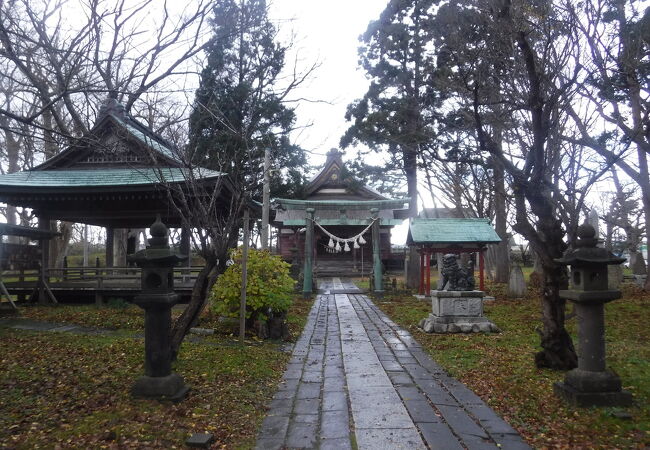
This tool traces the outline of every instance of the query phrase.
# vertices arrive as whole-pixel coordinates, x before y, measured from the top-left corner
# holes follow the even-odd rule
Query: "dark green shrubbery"
[[[249,321],[261,320],[265,321],[270,317],[283,316],[292,304],[294,281],[289,274],[290,265],[282,260],[279,256],[271,255],[270,252],[251,249],[249,253],[247,268],[247,305],[246,314]],[[218,279],[213,289],[211,298],[214,311],[220,315],[228,317],[239,317],[242,270],[241,259],[241,248],[232,251],[231,257],[234,262]]]

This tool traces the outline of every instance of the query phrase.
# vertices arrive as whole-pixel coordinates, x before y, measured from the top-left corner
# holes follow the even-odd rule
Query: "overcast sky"
[[[312,100],[320,100],[328,103],[301,102],[296,110],[299,124],[313,124],[295,136],[296,143],[310,152],[310,165],[324,164],[325,154],[330,148],[339,147],[339,139],[348,127],[344,117],[347,105],[364,95],[368,86],[368,81],[363,70],[358,65],[359,36],[365,32],[370,21],[378,19],[380,14],[387,4],[387,0],[330,0],[326,1],[304,0],[271,0],[271,19],[286,32],[293,30],[296,36],[297,49],[304,62],[305,67],[316,59],[321,65],[311,79],[297,94]],[[393,229],[392,244],[404,244],[406,240],[407,223]],[[353,149],[347,149],[348,158],[353,157]]]
[[[296,110],[300,124],[313,124],[295,135],[295,142],[311,152],[311,164],[319,164],[324,162],[324,155],[331,147],[338,147],[340,137],[347,127],[344,116],[347,105],[364,94],[368,85],[364,72],[358,66],[358,57],[359,35],[365,31],[370,21],[377,19],[388,0],[330,0],[326,1],[304,0],[272,0],[270,6],[272,19],[286,34],[292,30],[296,36],[296,48],[305,68],[315,61],[319,61],[320,65],[316,72],[297,94],[310,100],[323,102],[301,102]],[[287,66],[291,65],[293,61],[287,61]]]

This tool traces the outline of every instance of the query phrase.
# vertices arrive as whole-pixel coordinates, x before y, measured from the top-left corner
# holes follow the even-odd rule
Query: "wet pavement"
[[[294,348],[292,357],[258,435],[257,449],[286,448],[357,449],[485,449],[489,448],[520,449],[529,448],[514,429],[505,422],[476,395],[461,383],[446,374],[442,368],[430,358],[410,334],[395,324],[349,281],[332,278],[319,282],[319,292],[302,335]]]

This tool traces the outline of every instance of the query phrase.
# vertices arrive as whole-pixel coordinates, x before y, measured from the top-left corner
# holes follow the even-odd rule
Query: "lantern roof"
[[[555,259],[556,262],[566,265],[591,265],[595,264],[608,265],[622,264],[627,259],[616,256],[606,249],[601,247],[596,247],[599,241],[596,236],[596,229],[590,224],[586,223],[578,227],[577,233],[578,239],[575,248],[571,248],[566,251],[562,258]]]

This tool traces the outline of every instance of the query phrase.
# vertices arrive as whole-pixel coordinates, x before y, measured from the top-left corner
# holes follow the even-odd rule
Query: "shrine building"
[[[274,199],[275,216],[273,224],[278,229],[278,252],[286,260],[305,259],[305,232],[312,215],[314,230],[312,254],[314,276],[331,276],[344,275],[348,277],[361,274],[369,274],[373,267],[373,248],[371,226],[376,219],[379,223],[379,249],[381,262],[384,267],[403,267],[404,254],[391,252],[391,229],[407,218],[409,198],[391,199],[364,185],[349,174],[342,160],[343,153],[333,148],[327,154],[327,160],[323,169],[307,184],[303,199]]]

